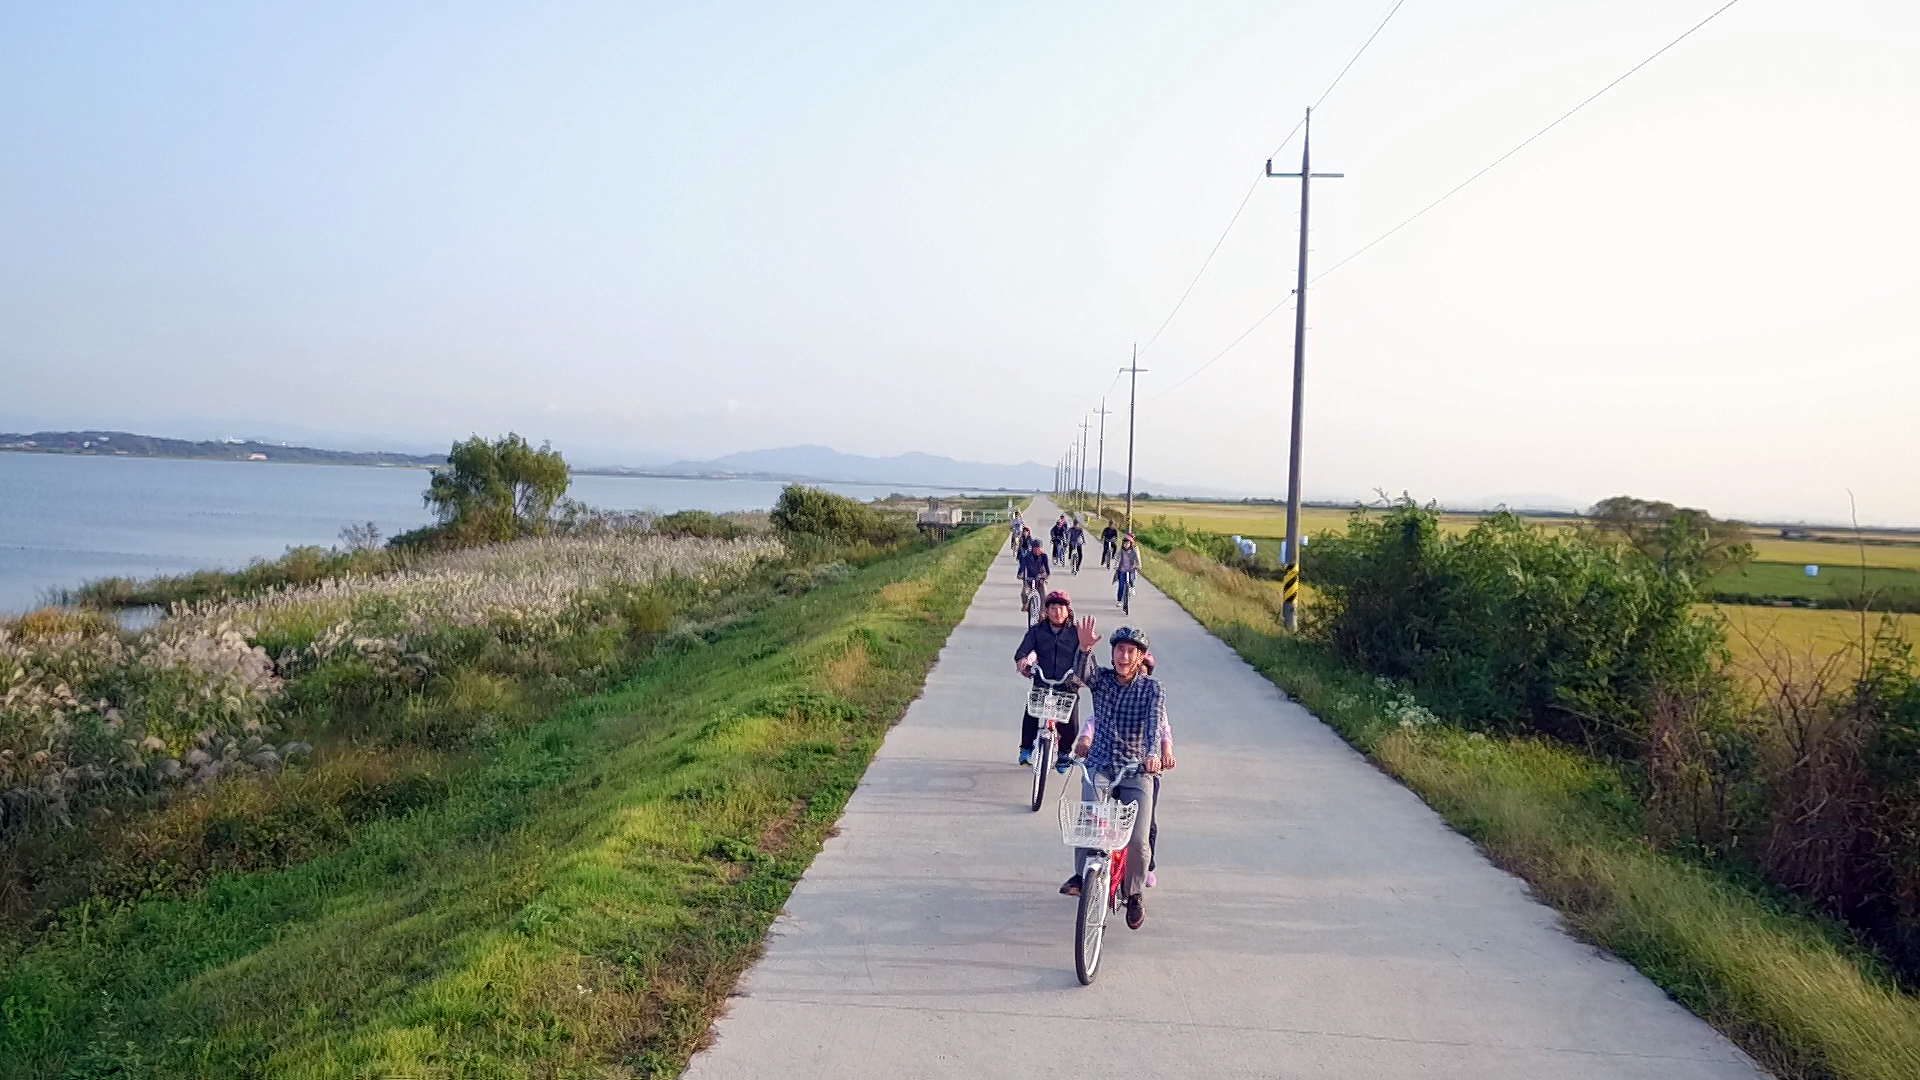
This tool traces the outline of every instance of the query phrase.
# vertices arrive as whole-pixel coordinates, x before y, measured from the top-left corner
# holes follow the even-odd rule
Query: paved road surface
[[[1004,549],[916,701],[888,738],[849,804],[840,828],[800,883],[706,1050],[691,1062],[689,1080],[970,1077],[1449,1078],[1453,1079],[1752,1078],[1764,1075],[1733,1046],[1627,966],[1563,934],[1553,915],[1404,789],[1381,774],[1144,581],[1130,621],[1149,630],[1170,699],[1180,765],[1164,785],[1158,886],[1147,893],[1147,924],[1136,933],[1114,918],[1096,984],[1082,988],[1072,970],[1073,901],[1054,891],[1070,870],[1051,807],[1027,813],[1028,772],[1015,766],[1022,685],[1010,668],[1022,624],[1010,556]],[[1105,576],[1096,568],[1056,579],[1106,631],[1120,623]],[[1046,522],[1056,511],[1039,501],[1032,516]]]

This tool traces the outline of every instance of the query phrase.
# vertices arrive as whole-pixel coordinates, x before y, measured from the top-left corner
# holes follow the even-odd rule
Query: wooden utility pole
[[[1104,424],[1105,416],[1111,413],[1105,406],[1105,397],[1103,396],[1100,409],[1095,412],[1100,417],[1099,428],[1098,454],[1095,473],[1096,487],[1096,503],[1095,512],[1096,516],[1101,515],[1101,508],[1103,496],[1104,450]]]
[[[1133,478],[1135,416],[1137,401],[1137,375],[1146,370],[1137,367],[1137,342],[1133,350],[1133,358],[1129,367],[1120,369],[1122,373],[1130,373],[1130,388],[1125,523],[1123,527],[1125,532],[1132,533],[1131,511],[1133,498]]]
[[[1310,127],[1311,111],[1310,107],[1303,122],[1302,166],[1299,173],[1275,173],[1270,158],[1265,166],[1267,177],[1297,178],[1301,180],[1300,215],[1295,303],[1296,308],[1288,492],[1287,533],[1282,577],[1284,626],[1290,631],[1298,628],[1298,595],[1300,584],[1300,562],[1301,462],[1308,265],[1309,199],[1311,178],[1342,178],[1344,173],[1312,173],[1310,166]]]
[[[1081,430],[1077,471],[1077,492],[1080,497],[1084,497],[1085,483],[1085,476],[1087,432],[1091,425],[1090,420],[1084,419],[1079,426]]]

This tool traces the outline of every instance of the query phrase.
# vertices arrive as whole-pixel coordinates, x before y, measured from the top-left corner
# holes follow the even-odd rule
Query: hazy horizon
[[[106,428],[177,437],[251,436],[400,451],[511,430],[606,463],[646,464],[809,443],[878,458],[916,451],[985,463],[1051,462],[1181,295],[1269,154],[1392,5],[1222,3],[1188,11],[1147,4],[577,6],[563,14],[508,5],[19,5],[0,14],[0,252],[0,429]],[[1745,0],[1446,204],[1312,289],[1305,495],[1364,499],[1377,488],[1455,503],[1531,491],[1579,505],[1622,492],[1751,519],[1845,522],[1852,490],[1862,523],[1920,525],[1920,331],[1912,327],[1920,217],[1905,190],[1920,147],[1920,9],[1888,2],[1807,6]],[[1314,189],[1315,267],[1331,267],[1709,14],[1720,2],[1432,5],[1407,3],[1315,116],[1315,168],[1348,173]],[[1164,482],[1265,495],[1283,489],[1291,316],[1276,316],[1215,364],[1182,383],[1291,289],[1297,186],[1263,181],[1183,309],[1141,359],[1137,472]],[[1297,168],[1297,140],[1275,166]]]

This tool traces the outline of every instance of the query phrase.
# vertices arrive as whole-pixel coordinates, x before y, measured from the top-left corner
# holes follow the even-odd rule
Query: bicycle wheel
[[[1035,742],[1032,757],[1032,785],[1030,811],[1038,812],[1043,802],[1048,773],[1052,767],[1055,741],[1057,737],[1051,726],[1043,726]]]
[[[1076,921],[1075,966],[1078,979],[1084,985],[1090,985],[1094,981],[1101,955],[1105,923],[1109,910],[1108,868],[1105,860],[1100,860],[1095,871],[1083,874]]]

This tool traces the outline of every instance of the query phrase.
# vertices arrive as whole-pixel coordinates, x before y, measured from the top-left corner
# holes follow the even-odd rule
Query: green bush
[[[1314,628],[1341,656],[1371,672],[1414,685],[1448,713],[1510,730],[1526,727],[1612,752],[1636,754],[1644,748],[1656,692],[1687,694],[1713,683],[1724,644],[1718,626],[1694,615],[1695,587],[1690,575],[1665,569],[1631,548],[1527,525],[1511,513],[1490,516],[1464,535],[1442,536],[1436,512],[1406,502],[1375,519],[1356,512],[1346,533],[1317,536],[1304,569],[1323,596]]]
[[[654,531],[664,536],[730,540],[739,538],[747,532],[743,527],[726,517],[701,510],[685,510],[659,517],[654,523]]]
[[[819,489],[795,484],[784,489],[770,516],[771,524],[785,537],[816,537],[834,544],[868,544],[879,546],[895,543],[913,536],[913,528],[854,500]]]

